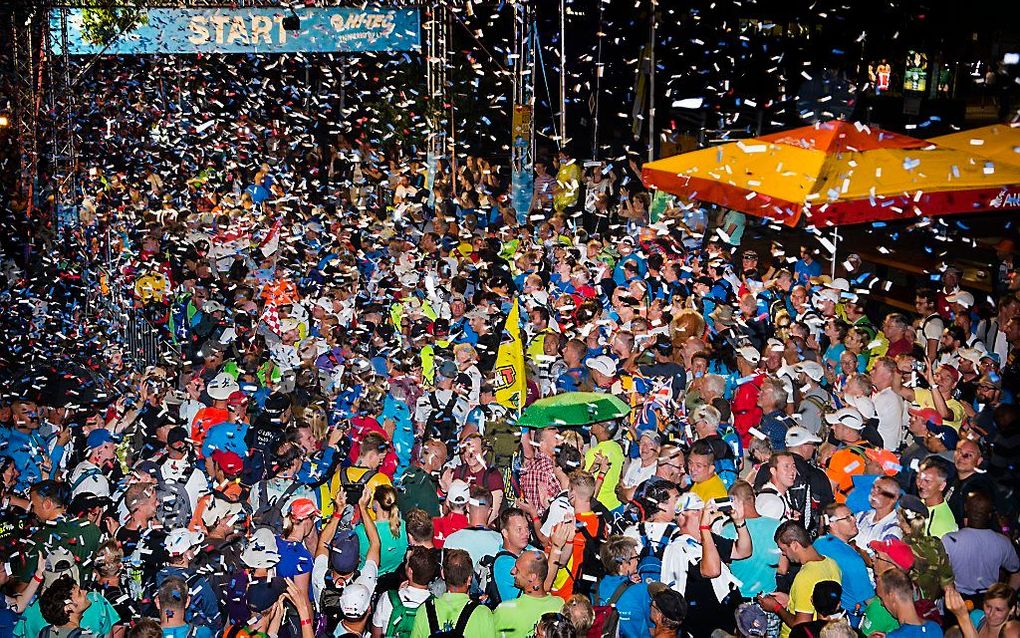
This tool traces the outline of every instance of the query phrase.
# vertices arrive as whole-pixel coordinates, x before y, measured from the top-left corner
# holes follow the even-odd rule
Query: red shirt
[[[895,342],[891,342],[887,351],[886,356],[893,358],[901,354],[909,354],[913,349],[913,342],[906,338],[904,338]]]
[[[758,407],[757,402],[764,379],[764,374],[757,374],[753,379],[738,386],[735,392],[731,406],[733,415],[733,424],[745,447],[750,443],[749,428],[759,425],[763,415],[762,409]]]
[[[360,456],[360,445],[363,438],[370,432],[376,432],[382,435],[388,442],[391,438],[374,417],[356,416],[351,419],[352,431],[351,429],[352,445],[350,453],[350,459],[353,465]],[[379,471],[392,479],[398,464],[398,460],[391,444],[382,463],[378,469]]]
[[[210,406],[201,409],[197,412],[191,427],[190,437],[196,450],[198,451],[201,459],[201,447],[205,436],[209,429],[213,426],[226,421],[229,417],[229,413],[227,409]]]
[[[468,527],[468,518],[464,513],[451,512],[441,517],[437,517],[433,518],[434,532],[433,542],[435,547],[440,548],[444,547],[445,539],[455,532]]]

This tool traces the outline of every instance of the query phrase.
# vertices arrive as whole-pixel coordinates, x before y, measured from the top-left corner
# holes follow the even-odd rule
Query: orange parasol
[[[1020,208],[1020,168],[970,152],[856,123],[833,121],[699,150],[648,163],[642,169],[644,183],[691,200],[710,202],[752,215],[774,219],[793,227],[803,218],[807,224],[821,227],[992,210]]]

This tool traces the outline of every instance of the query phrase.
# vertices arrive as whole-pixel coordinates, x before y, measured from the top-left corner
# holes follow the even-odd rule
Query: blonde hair
[[[380,485],[374,490],[373,499],[380,509],[387,513],[388,520],[391,533],[394,538],[399,537],[401,522],[401,518],[397,506],[397,492],[395,488],[390,485]]]

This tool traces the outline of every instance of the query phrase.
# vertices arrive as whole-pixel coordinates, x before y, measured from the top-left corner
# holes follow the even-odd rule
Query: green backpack
[[[390,590],[387,593],[392,609],[387,627],[384,635],[388,638],[410,638],[417,613],[421,606],[413,607],[406,606],[401,599],[397,590]]]

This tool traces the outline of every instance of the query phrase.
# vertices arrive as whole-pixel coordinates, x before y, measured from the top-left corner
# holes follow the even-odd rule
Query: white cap
[[[834,303],[838,303],[840,298],[840,294],[838,290],[826,288],[817,292],[814,296],[815,302],[826,301],[830,301]]]
[[[736,349],[737,355],[752,364],[757,364],[760,362],[761,356],[759,352],[755,348],[748,346],[744,346]]]
[[[850,291],[850,285],[848,280],[844,278],[835,278],[828,285],[829,288],[839,291],[846,292]]]
[[[617,367],[615,362],[608,356],[603,355],[589,359],[586,363],[587,367],[609,377],[615,376],[617,372]]]
[[[986,354],[983,350],[976,348],[963,348],[956,351],[960,359],[965,359],[972,362],[975,366],[979,365],[981,360]]]
[[[825,416],[826,422],[832,425],[840,424],[855,430],[861,430],[864,426],[864,420],[861,414],[856,408],[851,407],[847,407],[839,410],[834,413]]]
[[[212,497],[207,506],[202,512],[201,517],[203,524],[208,527],[212,527],[220,520],[238,516],[241,510],[241,503],[232,503],[220,498]]]
[[[356,582],[347,586],[344,590],[340,598],[340,608],[345,617],[350,618],[359,618],[365,615],[368,611],[371,599],[371,592],[365,585]]]
[[[820,381],[824,376],[824,368],[818,363],[814,361],[804,361],[799,363],[795,366],[798,372],[802,372],[815,381]]]
[[[189,550],[202,543],[205,537],[203,533],[189,530],[185,528],[181,528],[171,531],[167,536],[164,544],[166,550],[171,556],[184,554]]]
[[[679,513],[687,511],[694,511],[703,510],[705,506],[704,501],[696,494],[692,492],[687,492],[679,496],[676,506],[676,512]]]
[[[206,391],[211,398],[215,400],[226,400],[235,392],[239,391],[239,386],[234,378],[229,373],[219,373],[206,387]]]
[[[279,563],[280,559],[278,544],[272,529],[267,527],[263,527],[256,530],[243,548],[240,558],[245,565],[253,569],[267,569],[273,567]]]
[[[450,503],[456,505],[463,505],[467,504],[470,498],[470,488],[467,482],[459,479],[451,481],[446,500]]]
[[[786,507],[782,499],[777,494],[769,493],[761,493],[756,496],[755,501],[755,508],[760,516],[776,520],[781,520],[785,517],[786,511]]]
[[[280,331],[281,335],[286,332],[298,330],[300,325],[300,321],[292,317],[288,317],[280,320]]]
[[[975,302],[974,296],[969,292],[962,290],[955,291],[956,292],[946,296],[946,302],[958,304],[966,308],[970,308],[974,306]]]
[[[321,297],[316,301],[316,305],[328,313],[333,313],[333,304],[332,300],[327,297]]]
[[[788,430],[785,436],[785,445],[789,448],[811,443],[820,444],[822,440],[802,426],[791,426]]]
[[[865,420],[877,417],[877,411],[873,402],[869,397],[865,396],[856,397],[848,396],[843,399],[848,407],[852,407],[857,409]]]

